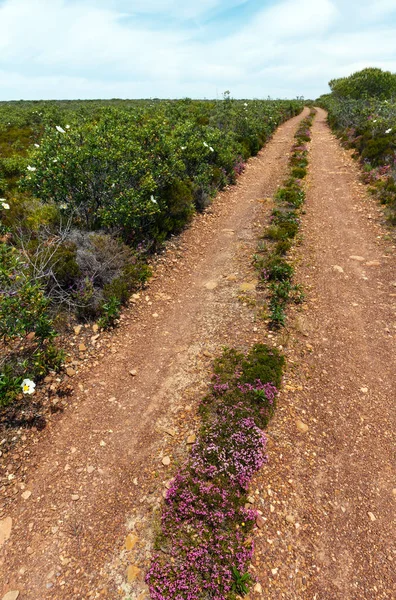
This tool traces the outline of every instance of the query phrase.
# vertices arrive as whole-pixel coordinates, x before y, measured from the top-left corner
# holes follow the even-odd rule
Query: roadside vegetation
[[[396,226],[396,75],[376,68],[368,68],[347,77],[330,81],[331,93],[320,98],[318,103],[329,112],[328,120],[330,125],[346,146],[354,149],[363,171],[363,181],[369,185],[369,191],[385,206],[385,212],[390,223]]]
[[[274,412],[284,364],[284,359],[277,349],[258,344],[245,354],[232,349],[225,349],[221,357],[215,361],[211,390],[200,404],[201,428],[187,463],[179,470],[168,489],[151,565],[146,577],[153,600],[199,600],[203,598],[234,599],[248,593],[252,580],[248,570],[253,552],[252,530],[259,515],[249,504],[248,490],[251,477],[266,461],[266,438],[263,431]]]
[[[184,229],[196,211],[204,210],[218,191],[236,180],[249,156],[257,154],[279,124],[302,111],[301,101],[235,101],[226,92],[222,101],[155,101],[18,102],[0,103],[0,302],[1,332],[0,373],[0,406],[9,404],[22,393],[34,394],[36,384],[49,371],[60,367],[63,357],[56,339],[59,332],[66,332],[78,322],[94,321],[104,328],[116,325],[121,306],[150,278],[149,256],[162,248],[166,239]]]
[[[274,198],[275,205],[270,218],[271,223],[264,231],[253,259],[259,276],[259,285],[265,291],[268,309],[263,316],[268,319],[270,327],[275,329],[284,326],[286,321],[286,307],[289,302],[301,303],[304,298],[303,290],[300,285],[293,284],[294,267],[288,259],[288,253],[299,230],[301,210],[305,199],[304,180],[307,174],[308,158],[308,144],[311,138],[310,130],[316,111],[312,108],[309,115],[302,121],[295,135],[295,142],[292,148],[289,162],[290,172],[282,186],[278,188]]]

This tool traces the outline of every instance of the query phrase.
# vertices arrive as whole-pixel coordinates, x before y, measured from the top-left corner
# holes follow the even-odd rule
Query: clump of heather
[[[168,490],[155,552],[146,580],[150,588],[151,597],[155,600],[198,600],[203,599],[222,600],[235,598],[237,594],[235,570],[242,575],[248,570],[253,550],[253,543],[249,536],[257,516],[255,511],[246,507],[248,486],[253,475],[266,461],[266,438],[262,430],[274,410],[278,388],[280,384],[284,359],[277,350],[258,343],[246,355],[227,348],[215,363],[211,391],[201,402],[202,427],[187,463],[177,474]]]

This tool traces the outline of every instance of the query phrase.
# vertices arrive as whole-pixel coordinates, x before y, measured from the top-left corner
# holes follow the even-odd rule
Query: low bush
[[[174,478],[167,493],[160,530],[155,543],[155,551],[146,580],[150,588],[151,597],[156,600],[199,600],[203,598],[236,599],[239,594],[248,592],[252,579],[248,571],[253,549],[252,543],[248,536],[254,525],[257,514],[254,510],[245,508],[249,483],[253,475],[266,461],[265,449],[266,441],[262,428],[266,426],[275,408],[277,389],[281,381],[284,359],[277,350],[258,343],[246,355],[231,349],[225,349],[222,356],[215,362],[211,391],[202,401],[200,410],[202,421],[201,430],[187,463]]]

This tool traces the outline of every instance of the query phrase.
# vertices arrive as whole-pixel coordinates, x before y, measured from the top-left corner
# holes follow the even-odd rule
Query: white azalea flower
[[[57,163],[57,159],[53,159],[53,163]]]
[[[70,125],[68,123],[65,127],[66,129],[70,129]]]
[[[214,149],[210,146],[209,145],[209,150],[212,152],[214,152]]]
[[[386,130],[385,133],[388,134],[392,132],[392,128],[390,128]]]
[[[36,171],[36,168],[29,165],[27,166],[27,170],[32,172]]]
[[[156,204],[157,204],[157,200],[155,199],[153,195],[152,194],[150,198],[151,202],[152,202]]]
[[[186,146],[181,146],[181,150],[185,150],[186,148]]]
[[[10,205],[6,202],[0,201],[0,203],[3,209],[8,210],[10,209]]]
[[[33,145],[37,148],[41,147],[40,146],[40,145],[36,143]]]
[[[66,133],[66,132],[62,127],[57,125],[56,128],[58,132],[62,133]]]
[[[204,140],[203,145],[206,147],[208,147],[208,145]]]
[[[21,385],[23,393],[26,394],[32,395],[35,391],[36,384],[31,380],[29,379],[24,379]]]

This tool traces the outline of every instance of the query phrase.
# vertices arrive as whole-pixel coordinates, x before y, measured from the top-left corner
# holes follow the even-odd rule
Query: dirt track
[[[157,276],[130,311],[102,359],[90,371],[76,375],[74,405],[39,436],[39,442],[30,448],[28,477],[23,490],[16,477],[17,500],[2,514],[13,518],[11,537],[3,548],[0,591],[20,590],[19,600],[118,598],[113,575],[119,573],[122,581],[130,558],[120,551],[130,529],[143,536],[136,523],[160,505],[164,485],[187,450],[186,437],[195,430],[194,411],[208,383],[212,358],[224,344],[246,347],[268,337],[263,322],[255,319],[255,309],[249,306],[249,289],[239,300],[241,284],[255,283],[250,259],[270,208],[267,200],[286,173],[287,156],[300,116],[283,125],[259,156],[252,160],[237,186],[222,193],[208,214],[199,217],[158,267]],[[284,346],[289,366],[277,413],[270,427],[269,465],[261,470],[251,490],[266,526],[256,531],[255,571],[259,583],[251,598],[310,600],[389,600],[396,595],[393,573],[396,559],[392,521],[395,497],[394,470],[394,424],[396,325],[396,288],[395,249],[380,224],[380,210],[359,185],[357,167],[330,133],[321,110],[314,122],[303,243],[294,250],[298,281],[303,283],[308,298],[301,309],[291,309],[288,329],[270,341]],[[147,561],[146,549],[141,538],[140,558]],[[169,468],[161,462],[166,455],[171,459]],[[25,491],[33,492],[26,501],[21,496]]]
[[[271,196],[285,174],[288,153],[301,115],[282,125],[258,157],[250,161],[247,169],[236,186],[220,194],[211,210],[199,217],[158,267],[156,277],[129,313],[103,359],[87,373],[74,377],[74,384],[79,386],[71,409],[41,436],[36,447],[31,448],[28,476],[23,490],[18,488],[21,482],[16,477],[14,489],[19,489],[16,499],[5,515],[13,518],[11,537],[4,547],[0,593],[19,589],[21,600],[51,598],[74,600],[91,597],[115,597],[105,566],[118,552],[128,532],[127,523],[135,507],[143,506],[148,513],[157,502],[164,485],[153,482],[153,474],[168,479],[177,456],[171,454],[173,438],[184,438],[184,425],[208,382],[211,357],[226,344],[244,347],[263,337],[264,326],[254,322],[254,313],[238,299],[240,284],[254,280],[251,262],[258,232],[263,228],[263,218],[269,214],[266,198]],[[169,470],[162,463],[162,456],[170,454],[171,463]],[[26,491],[32,494],[25,501],[22,496]],[[175,436],[163,432],[175,428]],[[137,376],[129,375],[131,370],[137,370]]]
[[[308,298],[303,311],[290,316],[289,371],[279,410],[270,427],[270,468],[262,470],[256,482],[264,516],[268,519],[256,546],[257,574],[263,590],[262,598],[298,600],[390,600],[396,597],[396,564],[394,506],[396,498],[395,480],[396,314],[396,284],[395,249],[379,222],[381,211],[359,182],[357,166],[330,132],[326,124],[324,111],[319,111],[314,123],[306,211],[303,221],[303,244],[296,250],[297,278],[305,287]],[[305,434],[297,427],[298,420],[309,426]]]

